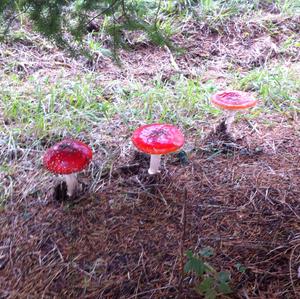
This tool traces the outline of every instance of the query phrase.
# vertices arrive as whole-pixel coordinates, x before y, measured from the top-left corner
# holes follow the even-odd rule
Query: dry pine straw
[[[40,78],[47,77],[51,74],[50,79],[55,82],[63,70],[64,78],[71,78],[88,70],[97,71],[97,78],[104,85],[111,85],[111,80],[117,80],[127,85],[130,81],[128,78],[136,78],[140,81],[149,84],[149,79],[157,78],[157,74],[162,74],[162,80],[169,80],[174,74],[181,73],[187,77],[192,77],[202,75],[203,67],[207,68],[205,72],[207,79],[212,76],[218,78],[224,77],[229,68],[232,68],[232,64],[242,70],[247,71],[263,65],[270,60],[285,59],[286,61],[297,62],[300,58],[297,46],[290,46],[288,51],[283,52],[280,50],[286,41],[292,36],[299,34],[300,22],[300,17],[285,17],[275,14],[265,14],[261,17],[251,17],[248,21],[238,17],[225,24],[221,24],[215,28],[210,26],[205,22],[188,21],[183,24],[179,31],[171,38],[179,48],[185,49],[181,55],[172,55],[166,47],[159,48],[146,42],[140,43],[140,36],[135,33],[130,33],[128,37],[132,47],[132,51],[120,51],[120,56],[122,63],[122,68],[118,67],[111,59],[96,52],[93,61],[87,62],[85,58],[81,61],[69,58],[55,47],[49,44],[38,36],[31,33],[26,39],[0,45],[0,75],[3,69],[3,75],[12,72],[24,79],[33,74]],[[100,40],[105,44],[107,40]]]
[[[195,140],[195,148],[189,155],[189,165],[180,165],[177,156],[169,157],[167,162],[168,172],[151,181],[145,174],[146,164],[140,155],[132,155],[134,161],[128,162],[139,167],[115,169],[101,192],[84,196],[74,205],[56,202],[49,198],[43,201],[29,197],[8,205],[0,216],[0,298],[176,298],[181,277],[181,264],[180,247],[184,246],[184,251],[190,248],[196,252],[203,246],[214,247],[216,255],[210,262],[218,270],[231,271],[234,294],[229,298],[296,298],[300,291],[300,286],[297,271],[300,264],[300,217],[299,213],[300,141],[296,131],[282,125],[271,129],[266,128],[258,134],[244,128],[247,136],[233,145],[225,146],[213,139]],[[195,278],[189,274],[184,277],[181,298],[198,298],[193,289]],[[186,211],[186,229],[182,243],[183,218],[184,190],[187,190]],[[235,267],[238,262],[247,268],[245,273],[238,272]]]

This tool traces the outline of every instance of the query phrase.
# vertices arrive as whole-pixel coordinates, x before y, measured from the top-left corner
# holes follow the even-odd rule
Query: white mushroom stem
[[[227,128],[227,132],[230,132],[231,130],[232,124],[234,121],[236,113],[236,111],[228,111],[227,114],[225,122]]]
[[[76,173],[72,173],[64,176],[66,181],[67,189],[67,195],[70,197],[72,197],[76,191],[78,184],[77,178],[77,174]]]
[[[148,173],[152,175],[153,174],[159,173],[160,171],[159,172],[161,157],[161,155],[151,155],[150,162],[150,168],[148,169]]]

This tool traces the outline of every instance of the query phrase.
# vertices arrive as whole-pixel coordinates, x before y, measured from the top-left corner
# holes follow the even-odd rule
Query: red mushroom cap
[[[89,146],[82,142],[75,140],[67,139],[60,142],[49,148],[44,156],[43,161],[44,166],[51,172],[58,174],[69,174],[78,172],[84,169],[88,165],[92,158],[92,151]]]
[[[244,92],[238,91],[223,91],[225,92],[220,92],[213,95],[212,99],[212,103],[221,108],[227,110],[241,110],[253,107],[257,104],[257,100],[248,94]]]
[[[168,124],[151,124],[142,126],[135,130],[132,137],[132,141],[135,146],[140,150],[146,153],[151,154],[158,155],[170,153],[176,151],[183,146],[184,142],[184,137],[180,130],[176,127],[172,125]]]

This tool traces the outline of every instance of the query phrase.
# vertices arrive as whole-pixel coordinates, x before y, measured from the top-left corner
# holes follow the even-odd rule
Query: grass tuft
[[[238,75],[236,83],[236,88],[247,91],[255,92],[263,102],[263,109],[267,109],[271,114],[274,110],[278,112],[294,111],[299,112],[300,110],[300,81],[298,68],[279,65],[271,68],[263,68],[255,69],[244,75]]]

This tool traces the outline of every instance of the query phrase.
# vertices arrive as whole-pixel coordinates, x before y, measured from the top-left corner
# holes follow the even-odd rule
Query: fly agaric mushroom
[[[151,155],[150,163],[150,167],[148,170],[148,174],[155,174],[159,172],[160,163],[161,155],[171,153],[176,151],[182,147],[184,143],[184,136],[178,128],[173,125],[169,124],[148,124],[140,127],[134,131],[132,138],[133,143],[139,150],[143,152]]]
[[[82,142],[76,140],[70,139],[66,139],[62,141],[49,148],[44,156],[43,161],[44,166],[51,172],[57,174],[64,175],[66,181],[67,189],[67,195],[71,198],[77,190],[78,183],[77,178],[77,172],[81,171],[88,165],[92,158],[92,151],[89,146]]]
[[[228,112],[225,122],[227,129],[228,133],[230,130],[233,122],[237,111],[244,110],[253,107],[257,104],[257,100],[248,94],[244,92],[238,91],[223,91],[225,92],[221,92],[214,94],[211,100],[214,105]]]

